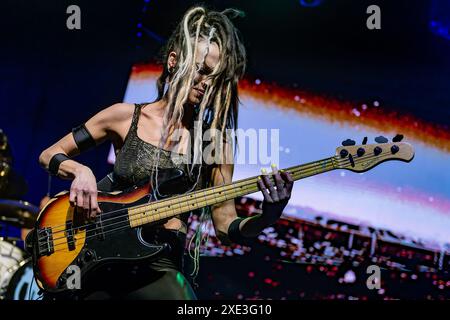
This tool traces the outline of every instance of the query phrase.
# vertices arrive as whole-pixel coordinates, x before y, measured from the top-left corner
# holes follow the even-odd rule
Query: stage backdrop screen
[[[368,101],[362,104],[332,98],[290,88],[284,88],[260,79],[246,79],[241,82],[239,90],[241,102],[238,125],[245,133],[249,129],[266,131],[267,135],[258,135],[258,146],[267,148],[267,157],[259,157],[251,164],[249,157],[251,146],[245,138],[240,140],[239,151],[246,154],[246,163],[236,163],[233,181],[260,174],[262,166],[270,170],[270,161],[283,168],[333,156],[343,140],[350,138],[361,144],[364,137],[368,137],[368,143],[373,143],[375,137],[382,135],[390,139],[398,133],[405,135],[404,141],[412,144],[415,150],[415,158],[409,163],[394,161],[386,162],[365,173],[355,173],[344,170],[337,170],[296,181],[291,200],[284,214],[304,218],[321,216],[359,225],[386,229],[438,248],[448,247],[450,240],[450,134],[434,125],[408,115],[399,114],[378,101]],[[156,79],[160,72],[159,67],[152,65],[134,65],[123,101],[131,103],[150,102],[156,98]],[[259,199],[263,198],[259,191],[249,196]],[[109,161],[114,163],[114,153],[110,152]]]

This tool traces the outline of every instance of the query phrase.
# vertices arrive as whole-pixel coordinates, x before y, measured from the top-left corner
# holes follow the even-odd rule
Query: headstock
[[[352,140],[348,139],[343,142],[343,146],[336,149],[336,155],[335,159],[337,160],[335,164],[337,168],[350,170],[356,172],[364,172],[385,161],[392,160],[397,160],[409,162],[414,158],[414,149],[409,143],[401,142],[403,135],[396,135],[391,143],[384,137],[380,136],[374,139],[379,143],[371,144],[366,144],[368,138],[364,138],[363,143],[364,144],[358,145]]]

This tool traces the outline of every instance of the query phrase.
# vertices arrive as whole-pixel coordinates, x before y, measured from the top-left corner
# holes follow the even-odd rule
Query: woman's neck
[[[193,105],[185,104],[184,107],[183,117],[181,121],[183,126],[188,129],[190,129],[193,125],[194,110],[195,106]]]
[[[189,129],[193,126],[194,108],[195,106],[191,104],[186,103],[183,108],[184,108],[183,113],[183,118],[181,119],[181,123],[182,127]],[[155,102],[154,107],[153,105],[152,109],[157,112],[158,116],[162,117],[164,116],[165,108],[166,108],[168,103],[166,99],[164,98]]]

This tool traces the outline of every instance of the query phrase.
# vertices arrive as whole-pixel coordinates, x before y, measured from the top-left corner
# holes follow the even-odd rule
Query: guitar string
[[[172,201],[174,200],[173,196],[172,198],[161,199],[157,203],[149,204],[148,203],[140,205],[135,206],[131,209],[136,210],[146,207],[153,206],[160,204],[162,204],[154,209],[162,208],[166,206],[165,202]],[[214,191],[214,189],[229,187],[233,187],[237,185],[247,181],[256,179],[256,177],[248,177],[250,178],[243,179],[226,185],[220,186],[216,186],[208,188],[203,189],[204,192]],[[329,160],[335,157],[332,157],[308,163],[299,166],[295,166],[288,168],[282,170],[288,171],[292,168],[299,167],[304,167],[305,169],[308,167],[316,166],[318,162],[323,162],[321,161]],[[125,209],[120,209],[116,210],[110,211],[101,214],[101,217],[109,216],[115,213],[123,211]],[[60,225],[50,227],[53,229],[62,228],[67,226],[65,223]],[[175,196],[175,198],[188,197],[188,195],[183,194],[181,195]],[[94,223],[90,223],[85,225],[79,226],[78,228],[88,227]],[[53,234],[60,232],[64,232],[68,229],[64,229],[62,230],[53,232]],[[198,193],[199,195],[202,191],[198,191],[191,194],[190,198],[193,198],[192,194]],[[42,229],[38,232],[45,233],[45,230]],[[108,220],[102,220],[103,223]],[[110,219],[118,218],[114,217]]]
[[[108,225],[108,227],[112,226],[113,225],[127,223],[127,225],[109,230],[110,231],[103,232],[104,235],[124,229],[133,228],[128,222],[130,222],[130,220],[125,220]],[[66,241],[62,243],[56,244],[53,246],[54,248],[57,246],[64,245],[73,244],[79,239],[75,239],[72,241]],[[251,185],[246,186],[245,191],[246,192],[250,190],[251,191],[254,187],[254,180]],[[93,235],[85,236],[85,240],[91,239],[92,238],[97,237],[97,234]],[[91,233],[96,231],[96,229],[92,229],[94,230],[88,230],[85,232],[91,232]],[[162,219],[158,217],[158,219],[154,221],[150,221],[151,223]],[[63,237],[59,238],[53,240],[64,239],[67,237]],[[39,249],[41,245],[46,245],[44,242],[43,244],[39,244]],[[360,161],[364,159],[363,158],[362,156],[359,160]],[[122,218],[127,216],[126,214],[120,217],[122,217]],[[54,252],[58,251],[62,251],[60,250],[55,250]],[[314,169],[315,172],[317,172],[317,169]],[[138,213],[134,215],[138,215],[141,213]],[[297,174],[298,173],[293,173],[293,175]],[[255,192],[259,190],[257,189],[256,188]],[[235,196],[233,197],[238,197],[239,195]],[[150,218],[151,216],[152,215],[148,216]],[[354,159],[356,160],[355,162],[359,161]],[[249,193],[245,193],[243,194],[247,194]],[[317,163],[316,166],[318,165]],[[285,170],[287,169],[282,169]],[[307,177],[309,176],[304,176]],[[169,210],[172,211],[174,210]],[[61,249],[64,250],[66,249]]]
[[[129,217],[134,217],[139,215],[143,212],[139,212],[131,215],[126,214],[129,212],[126,213],[120,216],[105,220],[102,222],[105,222],[116,219],[120,219],[128,216]],[[165,209],[160,213],[151,215],[147,215],[147,217],[144,217],[139,220],[147,219],[151,219],[152,216],[161,215],[165,214],[167,212],[174,212],[174,208],[169,210]],[[216,198],[215,193],[211,193],[207,196],[203,194],[204,199],[205,197],[205,202],[209,201],[207,200],[212,200]],[[239,181],[239,183],[245,182],[250,182],[252,186],[255,182],[253,177],[251,178],[250,178]],[[114,224],[125,223],[132,221],[133,220],[124,220],[126,221],[121,220],[121,221],[107,225],[106,227],[110,227],[114,225]],[[55,233],[59,233],[69,231],[67,230],[72,231],[81,229],[83,226],[75,228],[69,229],[68,229],[56,232]],[[294,171],[300,171],[300,170],[304,171],[305,168],[301,166],[297,166],[296,165],[297,169],[293,170],[291,170],[293,175],[296,174]],[[319,165],[323,168],[323,164],[318,163],[321,161],[318,161],[312,166],[316,167]],[[232,184],[228,184],[227,187],[231,187],[231,189],[236,189],[236,186]],[[64,239],[67,237],[66,236],[58,238],[52,240],[55,240],[53,241],[60,239]],[[89,230],[86,232],[94,232],[98,229],[97,228],[93,230]],[[332,162],[332,169],[336,169],[334,167],[334,162]],[[42,238],[42,237],[38,240],[42,240],[43,238],[47,238],[49,236],[45,236]],[[246,184],[242,184],[241,188],[249,184],[247,183]],[[314,167],[314,171],[317,173],[318,169]],[[90,224],[83,227],[94,225],[94,223]],[[330,161],[333,157],[329,158],[325,159]],[[358,161],[364,160],[362,156]],[[189,208],[192,210],[199,209],[197,208]],[[195,200],[197,200],[202,197],[196,197]],[[154,221],[162,220],[163,219],[159,218]],[[197,204],[198,206],[198,201],[197,201],[192,205]],[[163,208],[167,206],[161,206],[158,208]],[[307,175],[311,172],[308,169],[309,172],[306,172]],[[340,160],[341,162],[345,162],[345,160]],[[176,215],[177,214],[173,214],[169,216]],[[256,188],[255,192],[259,190],[257,189]],[[233,196],[236,197],[240,195],[238,195]],[[209,198],[210,199],[206,200],[207,197]],[[190,210],[186,210],[187,213]],[[224,192],[228,191],[229,190],[225,190]],[[284,169],[284,170],[288,170],[289,168],[288,169]],[[248,180],[252,180],[253,181],[248,181]],[[178,206],[181,208],[181,205]],[[151,222],[153,221],[149,221],[147,222]],[[324,172],[326,171],[321,171]],[[120,211],[122,210],[117,210]],[[145,210],[144,212],[145,215]],[[163,217],[166,218],[168,217]]]
[[[336,156],[331,157],[315,161],[301,165],[293,166],[282,170],[288,171],[303,169],[314,167],[320,164],[321,166],[324,161],[333,161],[333,159],[338,162],[349,162],[343,165],[351,164],[350,160],[344,159],[336,159]],[[183,194],[173,197],[159,200],[155,203],[151,204],[145,203],[147,204],[138,205],[128,209],[138,210],[138,209],[151,206],[153,210],[166,207],[165,202],[173,201],[175,197],[176,198],[188,197],[184,194]],[[216,186],[204,189],[203,188],[203,193],[211,191],[218,193],[214,189],[224,188],[229,187],[233,188],[237,185],[248,181],[256,179],[256,177],[250,177],[227,185],[221,186]],[[123,211],[125,209],[120,209],[111,211],[100,214],[102,218],[117,212]],[[67,224],[63,224],[55,226],[51,226],[52,230],[59,228],[65,228]],[[81,229],[96,224],[94,223],[90,223],[77,227],[77,228]],[[355,158],[360,161],[372,157],[371,155]],[[53,234],[67,231],[67,229],[62,229],[62,230],[53,232]],[[46,230],[42,229],[38,231],[45,234]],[[386,154],[390,152],[378,154],[378,157]],[[109,219],[100,221],[105,223]],[[192,193],[189,199],[186,200],[192,200]],[[110,218],[112,219],[119,218],[122,216]],[[195,193],[200,194],[202,190]],[[252,184],[254,181],[251,181]]]
[[[282,170],[288,171],[297,168],[296,170],[305,169],[315,167],[320,164],[321,166],[324,161],[333,161],[333,157],[336,162],[349,162],[347,164],[351,163],[351,161],[346,159],[336,159],[336,156],[335,156],[315,161],[301,165],[293,166]],[[157,203],[150,204],[146,203],[147,204],[138,205],[128,209],[138,210],[138,209],[151,206],[156,211],[157,209],[166,207],[165,202],[172,201],[176,198],[188,197],[184,194],[183,194],[173,197],[159,200]],[[227,185],[221,186],[216,186],[204,189],[203,190],[204,194],[206,192],[213,191],[217,193],[214,189],[224,188],[229,187],[233,188],[237,185],[247,181],[256,179],[256,177],[250,177]],[[123,211],[125,209],[119,209],[103,213],[100,215],[102,218],[111,214]],[[66,227],[66,224],[62,224],[60,225],[48,227],[53,229],[62,228]],[[372,157],[372,155],[355,158],[360,161]],[[96,223],[89,223],[76,228],[81,229],[92,225]],[[63,229],[59,231],[52,232],[53,234],[65,232],[69,229]],[[37,232],[45,233],[47,230],[42,229]],[[390,152],[378,154],[378,157],[386,154]],[[108,221],[108,219],[99,221],[102,223]],[[110,218],[113,219],[120,218],[122,216]],[[189,199],[186,200],[192,200],[192,193]],[[202,190],[195,193],[200,194]],[[255,183],[252,180],[251,183]]]

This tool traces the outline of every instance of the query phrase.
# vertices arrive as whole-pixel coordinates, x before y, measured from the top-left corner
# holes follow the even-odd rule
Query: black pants
[[[195,300],[196,296],[185,276],[180,271],[173,269],[169,270],[163,271],[155,271],[154,278],[150,283],[144,285],[132,286],[128,287],[128,290],[118,290],[96,291],[82,298],[82,300]]]

